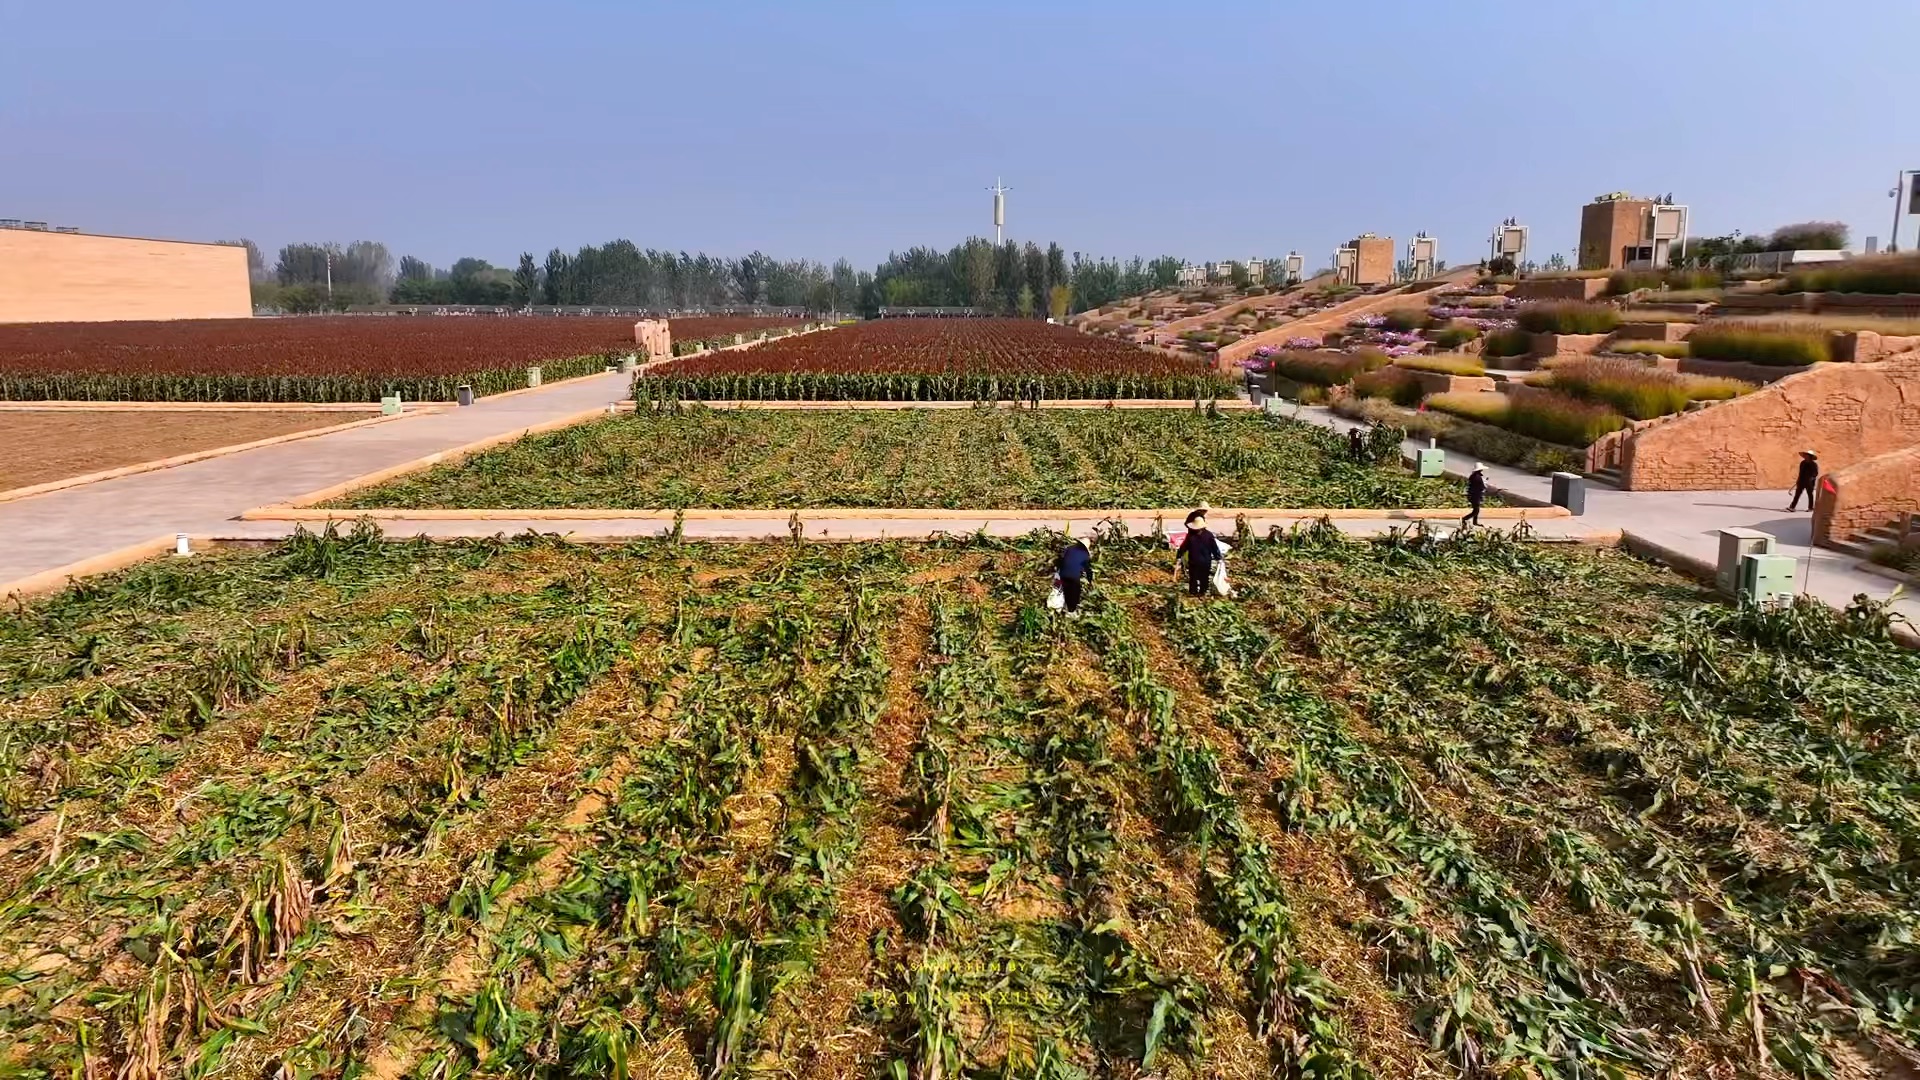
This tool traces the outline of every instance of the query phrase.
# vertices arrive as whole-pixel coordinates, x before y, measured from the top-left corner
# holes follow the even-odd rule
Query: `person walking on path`
[[[1092,581],[1094,572],[1092,565],[1091,542],[1085,538],[1071,540],[1057,556],[1055,572],[1065,601],[1064,611],[1069,618],[1077,617],[1077,612],[1083,598],[1085,585]]]
[[[1802,450],[1800,456],[1800,460],[1793,494],[1788,510],[1792,512],[1796,511],[1802,494],[1806,497],[1808,504],[1807,509],[1810,513],[1814,509],[1815,487],[1819,474],[1819,465],[1816,453],[1812,450]]]
[[[1188,590],[1190,596],[1204,596],[1212,579],[1215,561],[1219,556],[1218,542],[1207,526],[1207,519],[1203,516],[1189,516],[1187,533],[1175,554],[1175,571],[1178,575],[1181,560],[1185,558]]]
[[[1469,475],[1466,482],[1466,495],[1470,508],[1469,512],[1462,518],[1462,527],[1476,526],[1480,524],[1479,519],[1485,496],[1487,484],[1484,464],[1476,463],[1475,467]]]

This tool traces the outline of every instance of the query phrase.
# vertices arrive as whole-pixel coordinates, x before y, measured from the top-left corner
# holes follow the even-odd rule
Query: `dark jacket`
[[[1190,574],[1197,577],[1209,576],[1213,564],[1219,553],[1217,540],[1208,528],[1188,531],[1176,553],[1176,565],[1184,556]]]
[[[1797,487],[1812,488],[1817,480],[1819,473],[1819,464],[1817,460],[1803,458],[1799,464],[1797,476]]]
[[[1080,580],[1092,581],[1091,552],[1084,544],[1074,543],[1064,548],[1059,555],[1056,564],[1056,572],[1063,581]]]
[[[1487,485],[1484,472],[1476,471],[1469,475],[1466,484],[1466,494],[1468,499],[1473,502],[1478,502],[1484,499]]]

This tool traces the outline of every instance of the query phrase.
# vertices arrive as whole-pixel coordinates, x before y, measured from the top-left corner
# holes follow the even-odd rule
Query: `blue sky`
[[[1920,2],[1590,0],[1217,4],[1054,3],[870,4],[419,3],[295,5],[199,0],[189,5],[0,0],[0,214],[116,233],[202,239],[250,236],[269,252],[285,241],[376,239],[442,266],[465,254],[507,263],[519,254],[625,237],[647,247],[877,262],[887,251],[990,231],[988,184],[1006,178],[1010,236],[1106,255],[1173,253],[1197,260],[1300,251],[1322,264],[1335,244],[1366,229],[1403,239],[1425,228],[1454,263],[1479,257],[1493,223],[1512,215],[1533,226],[1535,256],[1573,249],[1580,205],[1602,191],[1669,192],[1693,207],[1695,233],[1758,230],[1810,218],[1846,220],[1856,240],[1889,232],[1895,170],[1920,167]]]

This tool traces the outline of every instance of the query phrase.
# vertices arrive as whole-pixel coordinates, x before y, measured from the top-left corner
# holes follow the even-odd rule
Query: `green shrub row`
[[[1389,366],[1374,371],[1361,373],[1354,378],[1352,383],[1355,393],[1362,397],[1382,398],[1402,406],[1418,405],[1423,393],[1423,384],[1411,371],[1399,366]]]
[[[1622,320],[1618,310],[1608,305],[1568,301],[1534,303],[1523,306],[1517,314],[1516,320],[1520,329],[1535,333],[1578,334],[1608,333],[1618,328]]]
[[[1275,374],[1299,383],[1322,386],[1342,385],[1352,381],[1357,375],[1384,367],[1391,361],[1386,355],[1374,350],[1360,350],[1353,353],[1322,351],[1317,352],[1297,351],[1282,352],[1274,357],[1272,367]]]
[[[1414,438],[1437,439],[1442,446],[1468,455],[1479,461],[1520,468],[1541,474],[1559,471],[1581,472],[1585,462],[1584,454],[1568,447],[1558,446],[1493,426],[1437,411],[1412,411],[1378,396],[1338,400],[1330,407],[1340,415],[1404,428]]]
[[[1740,361],[1773,366],[1803,366],[1833,360],[1831,337],[1825,331],[1765,329],[1729,323],[1724,325],[1703,325],[1689,336],[1687,343],[1690,356],[1706,359]]]
[[[1496,330],[1487,334],[1482,350],[1483,357],[1512,357],[1525,355],[1531,350],[1532,340],[1529,331],[1517,329]]]
[[[1610,406],[1631,419],[1642,420],[1682,412],[1695,400],[1725,400],[1754,390],[1753,385],[1734,379],[1684,375],[1648,367],[1635,360],[1589,358],[1563,364],[1543,374],[1542,383],[1552,389],[1593,404]]]
[[[1395,365],[1407,369],[1459,376],[1485,376],[1484,362],[1478,357],[1462,354],[1436,354],[1432,355],[1412,355],[1398,358],[1393,361]]]
[[[1690,355],[1689,345],[1684,341],[1673,342],[1661,341],[1629,341],[1610,345],[1609,350],[1618,353],[1645,355],[1653,355],[1670,358],[1678,358]]]
[[[1780,288],[1781,292],[1823,292],[1827,291],[1881,294],[1920,293],[1920,254],[1854,259],[1835,265],[1791,271]]]
[[[1667,269],[1663,270],[1617,270],[1609,276],[1608,295],[1620,296],[1642,289],[1703,290],[1720,288],[1726,279],[1720,271],[1709,269]]]

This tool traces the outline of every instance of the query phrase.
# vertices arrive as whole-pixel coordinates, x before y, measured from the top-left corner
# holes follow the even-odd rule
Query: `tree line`
[[[680,309],[756,305],[874,314],[883,306],[966,306],[1006,316],[1059,317],[1175,283],[1181,260],[1171,256],[1123,261],[1065,252],[1058,244],[994,243],[974,236],[944,252],[924,246],[892,254],[873,271],[856,271],[849,261],[778,260],[757,251],[739,259],[642,248],[624,239],[570,253],[555,247],[542,261],[525,252],[511,270],[471,256],[440,269],[410,254],[395,260],[382,242],[294,243],[281,248],[271,269],[251,240],[232,241],[248,249],[256,307],[303,313],[383,303],[411,305],[463,304],[510,307],[533,305],[622,306]]]

